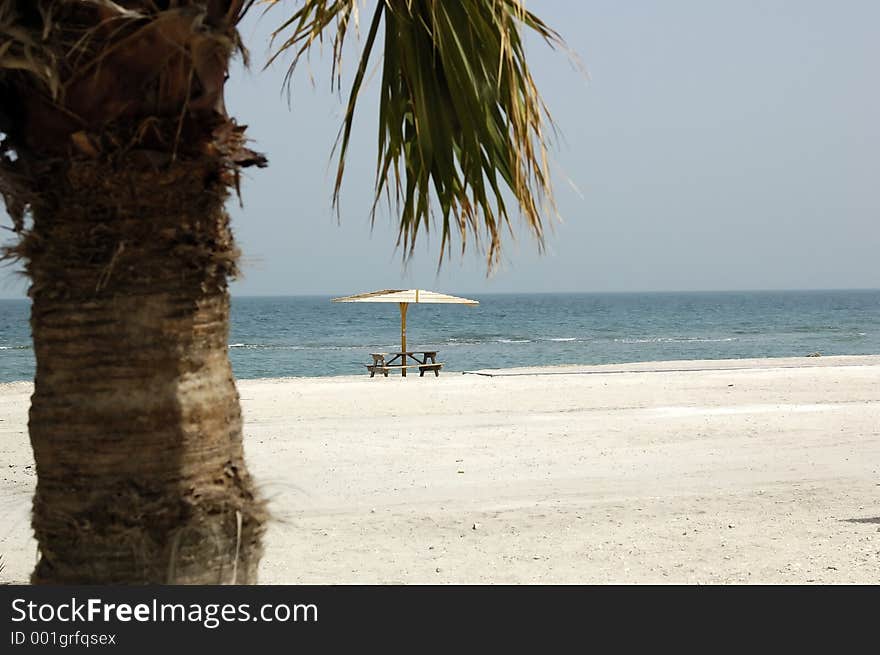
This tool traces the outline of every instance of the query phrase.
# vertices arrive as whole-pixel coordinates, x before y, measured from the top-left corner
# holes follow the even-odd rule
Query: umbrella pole
[[[407,352],[406,333],[406,316],[408,307],[408,303],[404,302],[399,303],[401,318],[401,350],[403,354],[402,357],[402,363],[404,366],[401,371],[403,377],[406,377],[407,373],[406,364],[407,355],[405,353]]]

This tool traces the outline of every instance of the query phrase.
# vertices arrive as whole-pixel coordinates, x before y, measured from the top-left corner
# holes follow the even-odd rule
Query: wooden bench
[[[365,365],[370,373],[370,377],[374,377],[376,372],[382,372],[386,378],[391,370],[403,370],[419,368],[421,378],[426,371],[433,371],[437,377],[444,363],[436,363],[437,351],[409,351],[396,353],[391,359],[386,361],[386,357],[390,353],[370,353],[374,363]],[[417,363],[406,365],[404,361],[409,358]],[[399,360],[404,363],[397,364],[393,363]],[[422,355],[421,359],[416,355]]]
[[[420,377],[423,377],[426,371],[432,371],[435,373],[435,377],[439,377],[439,373],[444,363],[431,362],[433,363],[419,365],[418,367],[420,371]]]
[[[389,371],[404,369],[419,369],[421,378],[426,371],[433,371],[438,378],[443,363],[432,362],[428,364],[396,365],[376,364],[364,364],[370,373],[370,378],[374,377],[375,373],[379,372],[383,373],[387,378]]]

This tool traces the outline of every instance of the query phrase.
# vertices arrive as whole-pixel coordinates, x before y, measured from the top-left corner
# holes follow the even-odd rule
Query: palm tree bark
[[[32,328],[37,366],[29,425],[38,478],[32,522],[42,555],[33,575],[34,583],[248,583],[256,581],[263,510],[243,461],[241,412],[227,353],[229,302],[226,278],[234,269],[235,251],[223,205],[227,193],[220,174],[204,161],[177,163],[161,171],[140,170],[130,161],[120,168],[92,162],[69,163],[49,175],[53,185],[50,201],[34,212],[34,224],[21,246],[32,281]]]

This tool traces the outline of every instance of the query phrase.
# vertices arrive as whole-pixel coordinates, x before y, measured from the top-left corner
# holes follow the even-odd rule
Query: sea
[[[460,294],[480,301],[479,306],[411,304],[406,318],[409,350],[437,350],[445,371],[570,364],[583,365],[648,361],[803,356],[817,352],[823,355],[880,354],[880,290],[647,293]],[[327,296],[233,297],[228,352],[237,378],[314,377],[365,374],[370,352],[396,352],[400,343],[400,316],[396,303],[335,304]],[[32,379],[35,365],[28,324],[29,300],[0,300],[0,382]]]

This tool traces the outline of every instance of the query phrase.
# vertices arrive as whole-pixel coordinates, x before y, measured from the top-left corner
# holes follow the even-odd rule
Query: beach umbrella
[[[397,289],[387,289],[332,299],[332,302],[383,303],[398,303],[401,319],[401,352],[407,353],[406,334],[406,320],[407,310],[410,303],[462,304],[472,306],[479,305],[478,301],[426,290],[416,289],[401,290]],[[402,368],[402,376],[406,376],[406,368]]]

